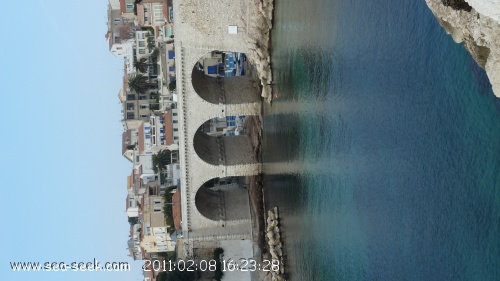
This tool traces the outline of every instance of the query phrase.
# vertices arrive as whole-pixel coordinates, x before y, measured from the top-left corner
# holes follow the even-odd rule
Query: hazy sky
[[[0,280],[141,280],[140,262],[134,264],[131,273],[74,272],[39,273],[12,272],[9,263],[16,261],[57,262],[90,261],[94,258],[100,261],[132,261],[126,249],[129,232],[125,210],[126,176],[131,172],[131,165],[121,154],[121,113],[117,94],[121,86],[123,59],[112,56],[105,41],[107,0],[93,0],[82,2],[55,0],[33,0],[24,2],[2,1],[4,12],[0,20],[3,28],[0,58],[2,108],[0,112],[2,136],[0,142],[3,151],[1,166],[2,201],[0,206],[3,219],[0,233]]]

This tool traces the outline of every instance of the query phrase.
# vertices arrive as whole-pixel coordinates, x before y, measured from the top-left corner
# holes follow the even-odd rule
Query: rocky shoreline
[[[285,273],[285,265],[283,247],[283,242],[281,234],[281,229],[279,212],[278,207],[274,207],[273,209],[269,210],[268,209],[266,223],[267,223],[266,230],[266,240],[267,252],[263,254],[263,259],[273,261],[279,261],[279,270],[275,271],[272,270],[267,272],[265,280],[279,281],[284,281],[286,276]]]
[[[255,2],[258,11],[252,15],[250,22],[249,29],[248,27],[250,51],[247,56],[252,65],[255,65],[259,79],[260,79],[261,95],[267,102],[271,102],[272,98],[272,76],[270,52],[270,30],[272,29],[274,5],[273,0],[259,0]]]
[[[480,67],[485,69],[496,97],[500,97],[500,22],[489,17],[488,15],[482,14],[475,10],[476,2],[470,1],[465,1],[469,4],[462,0],[426,0],[427,4],[441,25],[452,37],[455,42],[459,43],[463,42],[465,47],[471,54]],[[500,1],[497,3],[492,3],[489,10],[493,11],[500,11]],[[486,7],[481,7],[482,10],[488,10]],[[494,16],[496,12],[490,14]]]

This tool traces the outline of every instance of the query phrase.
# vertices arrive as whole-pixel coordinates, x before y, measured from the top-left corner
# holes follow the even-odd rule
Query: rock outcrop
[[[271,85],[272,81],[271,61],[269,52],[270,42],[270,31],[272,27],[272,22],[274,6],[273,0],[256,0],[255,8],[259,10],[255,13],[254,12],[250,22],[250,26],[248,27],[250,44],[250,53],[246,54],[249,60],[256,67],[257,73],[260,79],[262,88],[262,92],[261,96],[265,98],[266,101],[270,102],[272,98],[272,89]]]
[[[454,41],[458,43],[463,42],[465,47],[471,54],[478,64],[485,69],[488,76],[494,92],[497,97],[500,97],[500,23],[498,20],[500,17],[500,0],[490,0],[484,1],[478,6],[479,0],[467,0],[467,3],[473,8],[462,8],[466,5],[458,5],[454,2],[459,2],[461,1],[441,0],[426,0],[427,4],[443,27],[452,37]],[[477,12],[476,6],[487,14],[490,16]],[[490,2],[490,8],[488,9],[487,3]]]
[[[268,215],[266,221],[266,236],[267,246],[268,252],[263,255],[263,260],[272,261],[275,263],[278,262],[279,266],[273,268],[273,270],[267,272],[267,276],[264,277],[264,280],[279,281],[286,281],[283,247],[283,242],[281,236],[280,223],[279,212],[277,207],[275,207],[267,212]]]

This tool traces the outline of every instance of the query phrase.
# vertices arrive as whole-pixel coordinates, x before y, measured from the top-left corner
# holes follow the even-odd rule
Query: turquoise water
[[[454,43],[439,25],[423,1],[307,1],[276,1],[274,29],[272,33],[273,67],[278,95],[271,106],[265,107],[263,144],[264,180],[267,207],[280,206],[290,280],[500,280],[500,101],[493,94],[485,72],[477,66],[462,45]]]

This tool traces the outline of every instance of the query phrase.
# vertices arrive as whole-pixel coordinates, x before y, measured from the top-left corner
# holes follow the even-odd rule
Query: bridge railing
[[[182,44],[180,44],[180,50],[176,50],[178,56],[180,60],[180,65],[182,73],[181,78],[182,90],[181,94],[182,106],[182,117],[184,145],[183,151],[184,157],[184,169],[185,173],[184,184],[185,203],[186,217],[182,220],[186,221],[187,227],[187,235],[189,238],[189,232],[191,229],[191,220],[190,215],[191,205],[189,177],[189,168],[188,145],[188,134],[187,117],[187,113],[186,92],[187,94],[186,85],[186,68]]]

